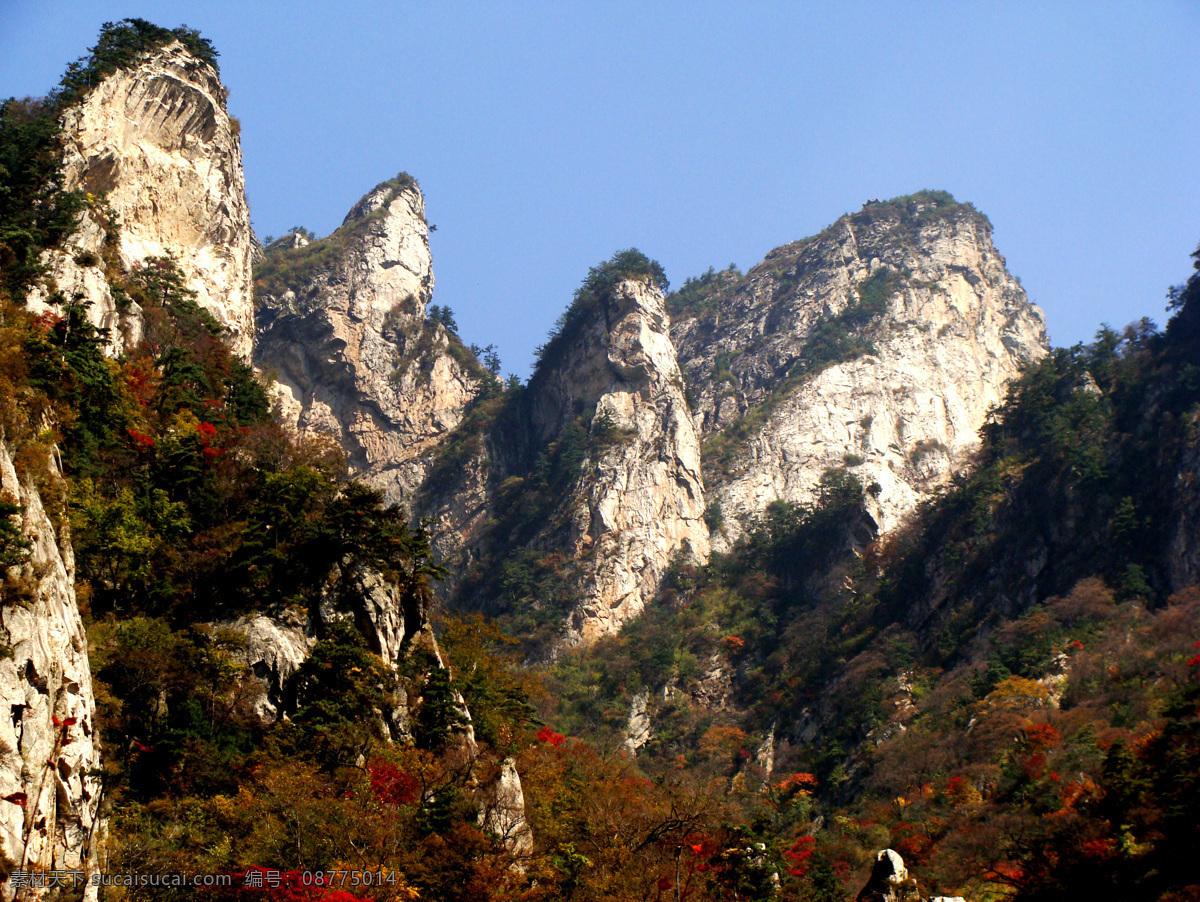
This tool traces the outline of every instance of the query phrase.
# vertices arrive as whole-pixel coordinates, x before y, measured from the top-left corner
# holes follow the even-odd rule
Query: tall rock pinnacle
[[[272,246],[259,273],[259,343],[255,361],[278,379],[284,419],[302,429],[326,433],[339,440],[356,472],[369,483],[384,490],[392,501],[409,500],[422,480],[428,463],[422,456],[459,423],[465,406],[477,393],[482,369],[443,325],[426,319],[425,308],[432,295],[433,281],[423,198],[414,180],[405,175],[377,186],[354,206],[337,232],[320,241],[293,240],[290,247]]]
[[[81,190],[107,202],[107,209],[96,205],[84,214],[80,229],[64,250],[49,254],[50,273],[68,300],[77,292],[91,301],[90,317],[97,325],[113,330],[112,350],[135,343],[141,332],[138,310],[120,309],[98,264],[107,231],[117,227],[119,259],[126,268],[135,268],[149,257],[174,257],[199,303],[226,329],[225,340],[237,355],[248,360],[254,339],[252,276],[253,237],[245,194],[238,124],[227,114],[226,91],[213,67],[195,58],[180,42],[175,41],[148,53],[136,66],[114,72],[88,93],[81,103],[68,109],[63,117],[65,188]]]

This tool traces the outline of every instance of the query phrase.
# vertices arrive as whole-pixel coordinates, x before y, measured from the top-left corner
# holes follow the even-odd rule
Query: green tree
[[[293,753],[312,758],[327,769],[350,765],[367,753],[373,743],[383,739],[386,728],[384,718],[392,703],[394,677],[379,657],[368,650],[361,635],[347,620],[330,623],[326,636],[315,644],[308,658],[289,680],[288,691],[295,698],[290,743]]]

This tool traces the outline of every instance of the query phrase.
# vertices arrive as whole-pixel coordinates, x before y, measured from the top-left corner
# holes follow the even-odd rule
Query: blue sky
[[[465,341],[499,346],[505,370],[527,375],[533,352],[592,265],[631,245],[660,260],[674,285],[712,265],[752,266],[774,247],[813,233],[867,200],[938,187],[974,203],[993,220],[996,244],[1046,315],[1054,344],[1088,341],[1101,321],[1118,327],[1145,315],[1162,322],[1165,289],[1190,274],[1188,255],[1200,240],[1200,66],[1200,5],[1194,2],[1070,3],[422,3],[144,2],[0,0],[0,96],[42,94],[94,41],[101,22],[137,15],[168,27],[187,23],[215,42],[242,136],[251,212],[259,235],[277,235],[298,224],[326,235],[370,187],[404,169],[420,180],[434,232],[435,302],[453,307]]]

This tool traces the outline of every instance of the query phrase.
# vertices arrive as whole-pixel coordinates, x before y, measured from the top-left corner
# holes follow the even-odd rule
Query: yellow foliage
[[[1014,675],[1009,675],[998,684],[979,705],[985,711],[1016,711],[1044,707],[1049,703],[1050,695],[1048,688],[1037,681]]]
[[[731,754],[744,744],[746,737],[745,732],[735,727],[725,726],[715,726],[708,729],[701,738],[700,749],[705,755],[726,754]]]

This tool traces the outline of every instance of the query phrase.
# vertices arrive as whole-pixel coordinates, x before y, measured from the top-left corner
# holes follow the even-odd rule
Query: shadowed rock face
[[[988,410],[1003,399],[1008,381],[1046,352],[1042,311],[1030,303],[993,246],[987,221],[972,209],[956,205],[942,215],[898,214],[889,205],[867,206],[862,213],[842,219],[815,239],[779,248],[742,278],[727,276],[726,286],[704,310],[677,313],[671,330],[683,369],[697,399],[697,421],[706,441],[705,472],[708,496],[722,506],[727,529],[712,540],[723,548],[740,532],[739,518],[761,512],[773,500],[812,502],[822,472],[845,465],[873,490],[867,504],[882,533],[894,529],[916,505],[967,463]],[[844,323],[872,289],[887,299],[884,310],[856,329],[861,351],[822,363],[815,336],[833,323]],[[716,455],[714,438],[731,435],[749,414],[751,426]]]
[[[259,339],[256,362],[278,379],[280,408],[285,420],[300,429],[330,435],[340,443],[358,477],[384,491],[392,502],[409,502],[425,475],[428,452],[460,422],[463,410],[479,391],[479,376],[450,352],[451,339],[444,327],[425,318],[425,307],[432,295],[433,282],[423,198],[414,182],[384,182],[353,207],[340,229],[331,236],[302,249],[318,262],[283,281],[283,290],[263,296],[258,318]]]
[[[63,116],[65,187],[103,196],[120,224],[118,254],[124,267],[135,267],[149,257],[173,256],[200,302],[226,329],[226,341],[238,356],[249,359],[254,337],[252,255],[255,244],[249,218],[237,125],[226,114],[226,91],[212,67],[197,60],[178,41],[152,52],[136,67],[115,72]],[[77,262],[90,254],[98,256],[104,247],[106,215],[97,207],[84,214],[80,229],[64,250],[47,255],[52,277],[68,299],[78,290],[92,302],[90,317],[96,325],[112,330],[113,352],[137,342],[142,328],[138,309],[118,310],[100,267]],[[45,295],[31,299],[35,309],[46,302]]]
[[[328,577],[318,609],[305,616],[295,610],[248,614],[231,621],[214,624],[214,628],[234,631],[244,640],[237,656],[253,677],[248,698],[250,708],[263,724],[274,723],[293,698],[288,698],[288,680],[308,659],[317,640],[336,620],[351,620],[373,652],[392,670],[402,665],[416,649],[424,649],[439,668],[444,665],[429,617],[427,591],[411,586],[406,589],[377,569],[348,561],[335,567]],[[384,733],[394,739],[411,738],[409,700],[401,691],[392,710],[381,712]],[[474,743],[473,726],[461,696],[457,696],[466,722],[459,730],[467,743]]]
[[[22,534],[30,544],[28,557],[20,566],[8,569],[0,605],[0,638],[6,653],[0,657],[0,692],[5,706],[0,726],[0,869],[92,869],[98,820],[100,751],[86,640],[75,597],[73,555],[68,537],[57,529],[44,508],[39,493],[30,480],[19,481],[6,447],[0,442],[0,492],[19,504]]]

